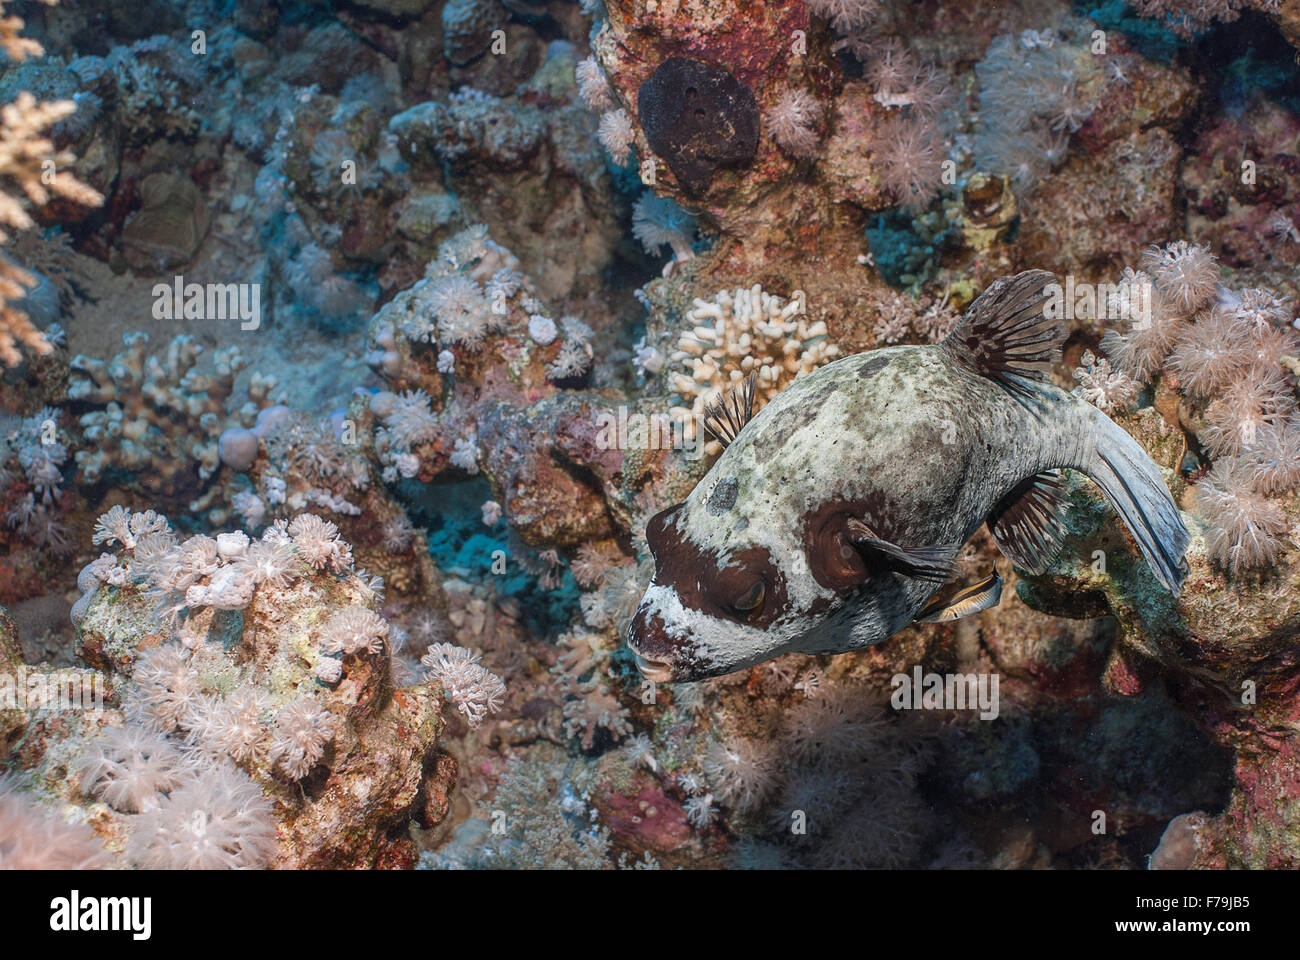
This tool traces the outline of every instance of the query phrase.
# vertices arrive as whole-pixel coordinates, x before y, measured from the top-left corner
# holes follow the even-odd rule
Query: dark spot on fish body
[[[864,378],[869,378],[873,376],[890,363],[889,357],[877,355],[871,355],[859,368],[859,377]]]
[[[706,504],[706,509],[710,516],[719,516],[731,510],[735,505],[738,496],[739,482],[735,476],[721,479],[715,487]]]

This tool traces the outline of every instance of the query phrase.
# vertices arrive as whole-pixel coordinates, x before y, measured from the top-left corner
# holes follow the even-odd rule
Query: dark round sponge
[[[691,58],[673,57],[663,62],[639,88],[637,105],[640,123],[651,149],[663,159],[684,188],[694,191],[708,185],[718,168],[746,164],[756,154],[759,132],[759,110],[750,88],[721,67]]]

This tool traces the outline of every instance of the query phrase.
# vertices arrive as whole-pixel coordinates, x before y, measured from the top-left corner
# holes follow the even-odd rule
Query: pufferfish
[[[934,345],[889,347],[845,357],[796,380],[752,416],[753,383],[708,409],[705,422],[727,447],[686,500],[654,516],[645,530],[656,571],[628,629],[627,641],[645,678],[658,682],[697,680],[736,671],[789,652],[840,653],[878,644],[915,620],[949,620],[996,605],[1003,584],[996,572],[985,582],[946,600],[940,587],[954,576],[956,555],[986,521],[997,546],[1017,566],[1040,574],[1054,561],[1064,535],[1062,468],[1078,470],[1098,485],[1124,522],[1158,582],[1176,595],[1182,585],[1189,535],[1158,468],[1135,440],[1094,406],[1048,382],[1067,331],[1045,310],[1052,274],[1035,269],[999,279],[982,292],[946,340]]]

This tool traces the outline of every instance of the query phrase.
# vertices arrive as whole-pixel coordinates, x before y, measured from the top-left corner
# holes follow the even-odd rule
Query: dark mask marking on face
[[[854,501],[838,500],[825,503],[807,515],[804,522],[803,544],[810,571],[818,584],[842,594],[850,592],[876,575],[887,573],[883,568],[878,569],[854,545],[848,526],[849,519],[857,519],[865,523],[885,539],[899,538],[910,543],[906,519],[899,514],[900,508],[881,491],[875,491],[863,499]]]
[[[738,494],[738,481],[736,477],[727,477],[718,482],[708,500],[706,506],[707,512],[712,516],[720,516],[733,508],[736,502]]]
[[[705,551],[677,532],[674,522],[683,505],[678,505],[656,515],[647,525],[647,542],[655,560],[655,583],[674,588],[684,606],[717,617],[743,623],[760,629],[765,628],[789,611],[789,601],[784,580],[767,549],[759,546],[731,551],[728,566],[722,568],[716,551]],[[764,583],[764,599],[760,607],[748,616],[733,609],[735,602],[745,596],[759,579]]]

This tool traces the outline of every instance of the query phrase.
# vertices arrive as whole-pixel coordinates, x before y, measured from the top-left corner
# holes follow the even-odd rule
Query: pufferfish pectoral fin
[[[845,526],[854,543],[864,554],[872,554],[893,571],[922,581],[942,583],[951,578],[954,571],[953,550],[945,546],[906,548],[876,536],[870,527],[858,520],[852,518]]]
[[[964,589],[950,598],[943,600],[932,600],[915,616],[915,622],[948,622],[978,613],[996,606],[1000,601],[1004,581],[995,570],[988,579]]]
[[[1034,574],[1044,573],[1058,553],[1065,534],[1064,515],[1068,506],[1059,470],[1049,470],[1027,478],[1006,494],[994,508],[987,519],[990,531],[1001,552],[1018,566]]]

